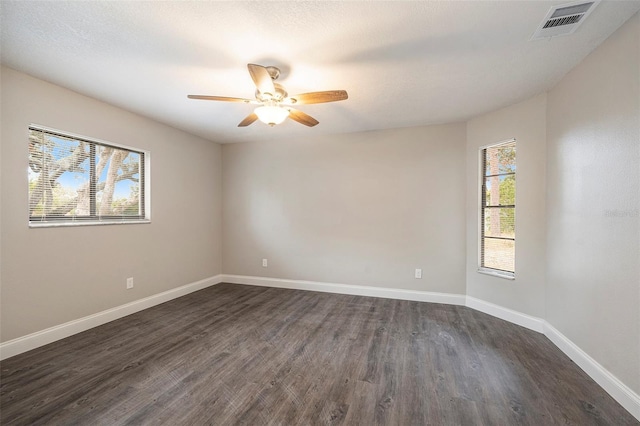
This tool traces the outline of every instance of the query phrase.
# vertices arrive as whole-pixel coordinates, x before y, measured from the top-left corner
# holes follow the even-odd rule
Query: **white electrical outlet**
[[[415,269],[415,278],[417,279],[421,279],[422,277],[422,269]]]
[[[126,283],[126,288],[128,289],[132,289],[134,285],[133,281],[133,277],[129,277],[131,278],[127,278]]]
[[[268,267],[268,260],[266,259],[262,259],[262,267]]]

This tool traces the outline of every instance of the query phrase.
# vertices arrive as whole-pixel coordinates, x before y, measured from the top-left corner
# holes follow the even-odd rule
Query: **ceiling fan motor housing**
[[[287,98],[288,94],[282,85],[274,82],[273,84],[275,89],[275,94],[267,93],[263,93],[256,89],[255,95],[258,100],[262,102],[270,101],[270,100],[274,101],[279,102]]]

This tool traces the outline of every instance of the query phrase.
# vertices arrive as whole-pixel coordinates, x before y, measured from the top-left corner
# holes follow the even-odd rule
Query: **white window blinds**
[[[480,235],[480,269],[492,271],[513,277],[515,273],[515,242],[516,178],[516,140],[510,141],[490,146],[481,150],[481,168],[482,172],[481,185],[481,203],[480,214],[481,218]]]
[[[53,223],[58,224],[84,222],[100,222],[105,223],[147,220],[145,208],[145,152],[117,146],[75,135],[36,126],[29,126],[29,167],[28,171],[29,211],[29,224]]]

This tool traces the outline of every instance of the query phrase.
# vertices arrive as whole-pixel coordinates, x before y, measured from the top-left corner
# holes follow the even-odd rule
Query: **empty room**
[[[231,1],[0,1],[0,425],[329,425],[640,425],[640,1]]]

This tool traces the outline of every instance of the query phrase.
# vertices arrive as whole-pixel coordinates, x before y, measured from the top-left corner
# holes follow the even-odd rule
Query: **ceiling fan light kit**
[[[238,102],[256,104],[261,105],[239,123],[237,127],[245,127],[258,120],[272,127],[283,122],[288,117],[301,124],[312,127],[318,124],[317,120],[303,112],[288,106],[296,104],[308,104],[323,103],[345,100],[349,97],[345,90],[335,90],[300,94],[289,97],[287,92],[282,85],[274,82],[280,75],[280,71],[277,67],[248,64],[249,73],[256,86],[255,100],[220,96],[198,95],[188,95],[188,99],[210,100],[230,102]]]
[[[288,117],[290,113],[287,109],[280,106],[274,105],[262,105],[264,106],[257,107],[254,111],[260,121],[273,127],[275,125],[280,124]]]

